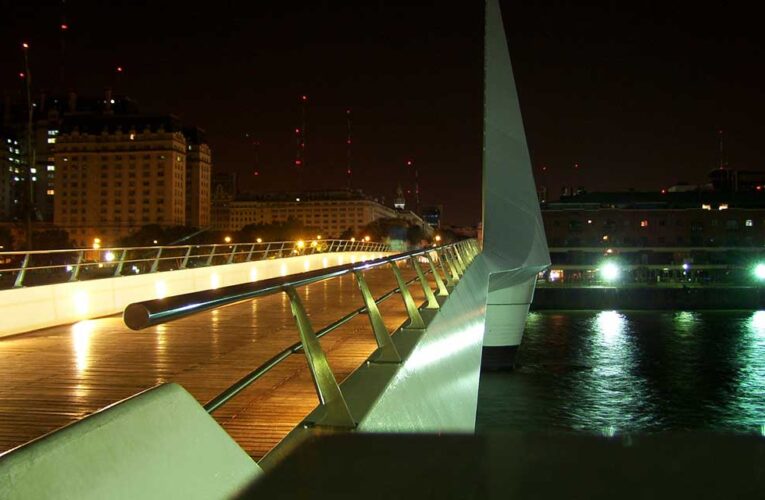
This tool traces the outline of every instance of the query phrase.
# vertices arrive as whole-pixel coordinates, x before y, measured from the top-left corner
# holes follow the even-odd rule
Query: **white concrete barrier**
[[[163,272],[38,286],[0,291],[0,337],[120,313],[130,303],[249,282],[378,258],[390,254],[363,252],[341,252],[320,254]]]

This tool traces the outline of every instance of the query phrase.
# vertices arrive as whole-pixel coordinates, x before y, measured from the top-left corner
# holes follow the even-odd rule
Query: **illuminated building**
[[[234,199],[229,196],[222,196],[223,189],[214,197],[213,210],[213,228],[220,230],[238,230],[250,224],[263,224],[282,223],[292,219],[317,230],[329,237],[337,237],[348,231],[355,232],[375,220],[383,218],[402,218],[411,224],[429,228],[423,220],[412,212],[397,210],[386,206],[356,190],[291,193],[277,193]]]
[[[206,220],[209,214],[209,190],[210,154],[208,146],[201,141],[202,134],[197,132],[188,140],[184,135],[178,119],[172,116],[156,116],[140,115],[118,116],[103,115],[66,118],[62,124],[55,147],[55,224],[69,232],[71,238],[80,245],[86,245],[95,237],[103,238],[107,245],[145,225],[176,226]],[[187,183],[187,169],[192,173],[192,179]],[[191,164],[187,166],[187,157],[191,158]],[[187,206],[187,196],[192,198]]]

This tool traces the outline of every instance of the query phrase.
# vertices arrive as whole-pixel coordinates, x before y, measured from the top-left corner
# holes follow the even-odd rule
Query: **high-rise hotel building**
[[[187,138],[177,117],[140,115],[128,116],[72,116],[64,120],[57,135],[54,152],[56,174],[55,182],[54,223],[69,232],[70,237],[79,245],[90,246],[96,237],[108,245],[115,244],[119,238],[148,225],[204,227],[209,224],[211,155],[202,132],[197,130],[190,131]]]

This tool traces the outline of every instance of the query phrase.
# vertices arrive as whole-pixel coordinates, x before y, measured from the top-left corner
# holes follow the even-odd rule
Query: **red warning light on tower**
[[[121,66],[117,66],[116,69],[116,71],[120,73],[123,72],[123,67]]]
[[[301,99],[303,100],[301,101],[307,101],[307,97],[306,95],[302,95]]]
[[[60,25],[60,29],[63,31],[64,31],[68,30],[69,26],[67,25],[69,24],[63,23]]]
[[[408,165],[406,166],[412,166],[413,163],[412,160],[407,160],[406,164]]]
[[[29,44],[26,42],[22,42],[22,44],[21,44],[23,49],[27,49],[29,48]]]
[[[26,76],[24,72],[19,72],[18,76],[23,79]]]
[[[296,159],[295,161],[295,165],[297,166],[301,166],[302,165],[302,161],[300,159]]]

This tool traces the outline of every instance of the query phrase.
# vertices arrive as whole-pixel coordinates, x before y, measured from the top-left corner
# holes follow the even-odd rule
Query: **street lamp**
[[[755,266],[755,267],[753,271],[754,275],[758,280],[763,281],[765,280],[765,264],[761,263],[760,263]]]
[[[620,270],[618,265],[612,262],[607,262],[601,266],[600,271],[601,276],[605,281],[610,282],[614,281],[618,279],[620,274]]]
[[[224,241],[226,243],[230,243],[232,239],[231,238],[230,236],[225,236]]]
[[[443,238],[439,235],[437,235],[436,234],[435,239],[436,242],[440,242],[442,239]]]
[[[365,236],[364,239],[365,242],[369,242],[371,238],[369,237],[371,236]]]
[[[101,239],[97,237],[93,240],[92,248],[95,250],[99,249],[101,246]]]

